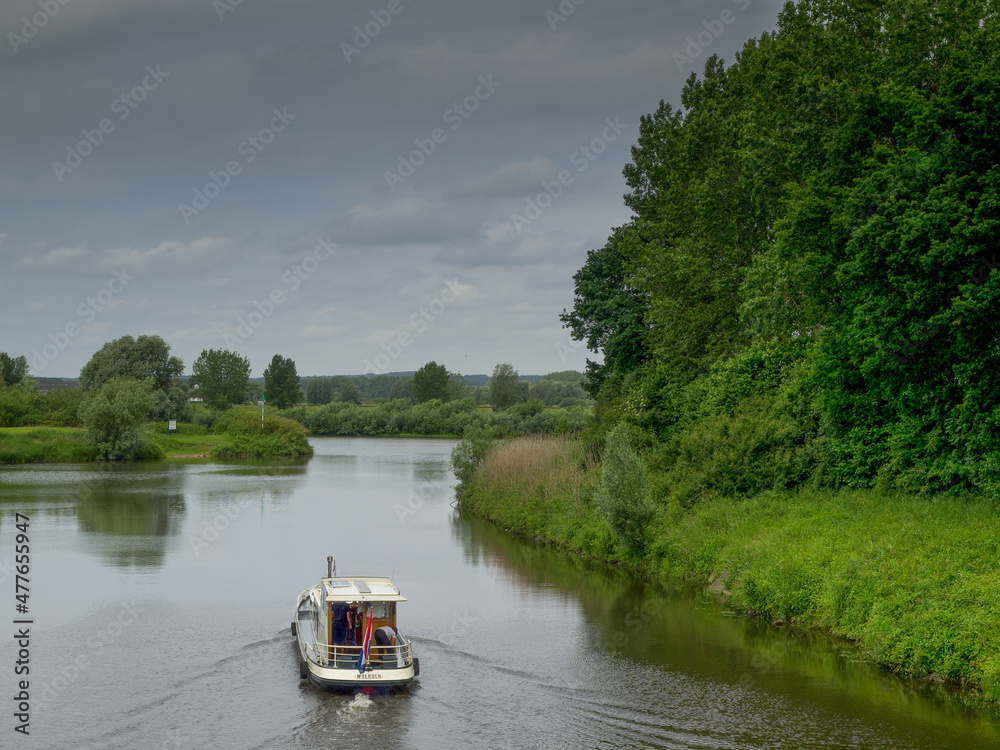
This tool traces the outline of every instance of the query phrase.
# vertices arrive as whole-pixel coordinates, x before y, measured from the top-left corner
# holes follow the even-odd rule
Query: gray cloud
[[[638,121],[664,98],[677,104],[684,79],[714,52],[730,60],[746,39],[772,27],[781,2],[589,0],[580,4],[530,0],[477,4],[401,0],[402,11],[383,24],[388,0],[358,4],[245,0],[221,18],[210,0],[134,3],[127,0],[71,0],[14,51],[11,39],[40,8],[36,0],[10,0],[0,12],[0,97],[5,102],[0,147],[0,302],[1,350],[15,354],[40,352],[73,323],[81,329],[35,374],[73,376],[103,342],[125,334],[158,333],[189,366],[203,348],[220,347],[256,305],[281,291],[285,301],[238,345],[258,375],[275,351],[296,359],[301,373],[359,372],[387,332],[397,331],[451,279],[474,290],[443,312],[392,365],[413,370],[432,358],[462,372],[486,372],[504,360],[529,373],[583,366],[555,346],[569,343],[557,314],[572,302],[572,276],[614,227],[628,220],[621,169],[638,134]],[[727,8],[737,19],[682,71],[673,56]],[[526,226],[515,219],[561,170],[571,170],[573,182]],[[629,126],[581,171],[573,157],[602,132],[609,117]],[[295,276],[323,238],[340,246],[303,279]],[[400,183],[385,177],[430,139],[435,145]],[[456,113],[480,88],[480,76],[500,83],[472,109]],[[276,107],[295,115],[281,131],[267,134]],[[180,204],[193,205],[200,190],[206,205],[186,217]],[[124,269],[135,278],[119,289],[111,275]]]

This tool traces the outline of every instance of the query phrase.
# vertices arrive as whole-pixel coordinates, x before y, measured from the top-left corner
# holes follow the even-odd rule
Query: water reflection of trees
[[[152,567],[161,565],[164,561],[170,537],[179,536],[186,510],[186,502],[183,488],[185,473],[181,467],[161,467],[151,470],[149,465],[124,464],[93,467],[86,472],[66,499],[72,502],[84,543],[105,563],[118,567]]]
[[[616,647],[612,638],[627,618],[630,625],[635,617],[641,617],[645,626],[650,619],[648,612],[665,610],[668,604],[685,593],[677,587],[654,586],[637,578],[634,574],[536,543],[517,538],[483,521],[455,515],[452,525],[452,533],[463,549],[466,559],[470,564],[490,566],[501,579],[521,588],[532,590],[543,588],[580,603],[587,621],[600,627],[592,632],[595,637],[595,646],[618,651],[630,651],[637,649],[648,656],[648,645],[633,637]],[[652,635],[653,626],[643,627],[647,641]]]
[[[266,459],[244,459],[228,462],[222,467],[211,472],[212,477],[226,478],[217,487],[210,481],[202,499],[208,506],[231,503],[234,497],[265,502],[275,510],[282,510],[288,506],[306,478],[308,458],[270,458]]]
[[[81,531],[98,537],[83,537],[88,545],[94,547],[102,562],[121,567],[148,567],[159,566],[164,562],[169,537],[179,535],[186,507],[184,495],[178,494],[161,494],[129,491],[116,488],[108,488],[99,492],[95,492],[86,500],[78,504],[76,513]]]
[[[820,630],[792,634],[728,609],[696,586],[650,584],[608,565],[592,563],[568,553],[513,536],[489,524],[455,514],[451,529],[469,564],[491,567],[501,579],[535,594],[556,591],[579,604],[589,627],[585,629],[590,647],[623,656],[640,664],[662,664],[672,671],[724,684],[739,685],[786,695],[794,683],[796,696],[824,704],[837,702],[855,712],[873,717],[890,710],[903,723],[915,720],[926,710],[926,686],[910,683],[857,660],[849,644],[835,644]],[[957,701],[947,700],[953,713],[963,710]]]

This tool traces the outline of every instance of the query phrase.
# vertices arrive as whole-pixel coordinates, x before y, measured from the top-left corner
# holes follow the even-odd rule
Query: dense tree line
[[[492,435],[505,436],[535,433],[575,433],[583,430],[589,415],[589,409],[581,407],[546,411],[538,400],[522,403],[502,411],[477,409],[472,397],[444,402],[435,399],[421,404],[415,404],[408,399],[399,399],[365,407],[343,402],[335,402],[319,408],[300,407],[283,411],[282,415],[300,422],[314,435],[358,435],[371,436],[408,435],[464,435],[471,426],[490,430]]]
[[[444,401],[458,400],[471,397],[479,406],[493,406],[499,395],[498,386],[493,385],[494,376],[486,376],[484,385],[469,385],[461,374],[449,371],[442,365],[430,361],[413,375],[398,374],[321,377],[303,378],[304,404],[323,405],[339,402],[353,403],[372,402],[377,403],[402,399],[418,404],[433,399]],[[590,406],[592,402],[581,373],[571,370],[533,377],[534,383],[525,380],[508,364],[514,374],[514,382],[512,387],[505,382],[500,390],[511,388],[510,399],[501,399],[510,405],[537,399],[546,407]],[[414,382],[427,378],[427,387],[414,391]],[[502,365],[497,365],[502,373],[506,373]]]
[[[101,459],[120,459],[144,455],[150,440],[150,422],[193,422],[200,429],[212,428],[231,406],[265,398],[267,405],[284,411],[317,434],[463,434],[468,425],[484,426],[497,434],[521,434],[527,432],[580,431],[588,412],[583,408],[568,408],[558,414],[544,413],[544,406],[587,407],[579,372],[553,373],[534,385],[520,379],[510,364],[497,365],[494,382],[473,388],[459,375],[432,361],[412,374],[322,378],[308,378],[304,390],[294,361],[276,353],[264,373],[264,384],[250,380],[250,361],[235,351],[204,349],[193,364],[191,378],[183,378],[184,363],[170,352],[170,346],[158,335],[124,336],[102,346],[82,368],[78,387],[61,387],[43,395],[28,373],[27,359],[0,352],[0,427],[41,425],[83,427]],[[475,409],[482,400],[494,402],[495,417]],[[365,393],[376,404],[361,409]],[[305,401],[310,407],[294,408]]]
[[[729,68],[715,56],[684,86],[679,110],[666,103],[644,119],[625,171],[632,219],[593,252],[576,276],[576,299],[562,321],[604,361],[588,363],[588,385],[598,397],[598,434],[624,419],[648,434],[668,492],[687,502],[718,492],[737,493],[808,483],[890,487],[933,492],[1000,488],[1000,343],[996,322],[1000,301],[997,248],[1000,231],[1000,146],[996,124],[1000,109],[1000,38],[994,2],[806,0],[785,6],[775,30],[747,43]]]

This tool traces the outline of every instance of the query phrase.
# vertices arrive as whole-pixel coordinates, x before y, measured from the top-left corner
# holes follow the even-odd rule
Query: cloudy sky
[[[744,41],[774,27],[779,0],[512,0],[486,3],[449,0],[6,0],[0,13],[0,269],[0,350],[28,356],[34,376],[73,377],[102,343],[126,334],[159,334],[189,368],[202,349],[232,348],[247,356],[259,376],[275,352],[293,358],[301,375],[413,370],[433,359],[462,374],[489,373],[498,362],[510,362],[523,374],[583,368],[586,352],[576,348],[557,318],[573,302],[572,276],[615,227],[628,220],[621,170],[637,137],[639,116],[653,112],[662,98],[678,106],[682,81],[714,52],[731,62]]]

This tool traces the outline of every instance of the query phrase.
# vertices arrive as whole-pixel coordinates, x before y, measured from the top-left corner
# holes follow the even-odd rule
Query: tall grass
[[[533,435],[502,441],[481,461],[471,480],[463,488],[460,507],[520,535],[556,543],[602,557],[608,556],[614,543],[613,535],[593,511],[592,505],[597,476],[595,459],[579,438]]]
[[[479,464],[478,476],[486,485],[505,492],[540,493],[543,498],[550,499],[568,491],[573,492],[593,468],[593,461],[587,460],[578,441],[567,437],[556,438],[535,435],[502,442]]]

